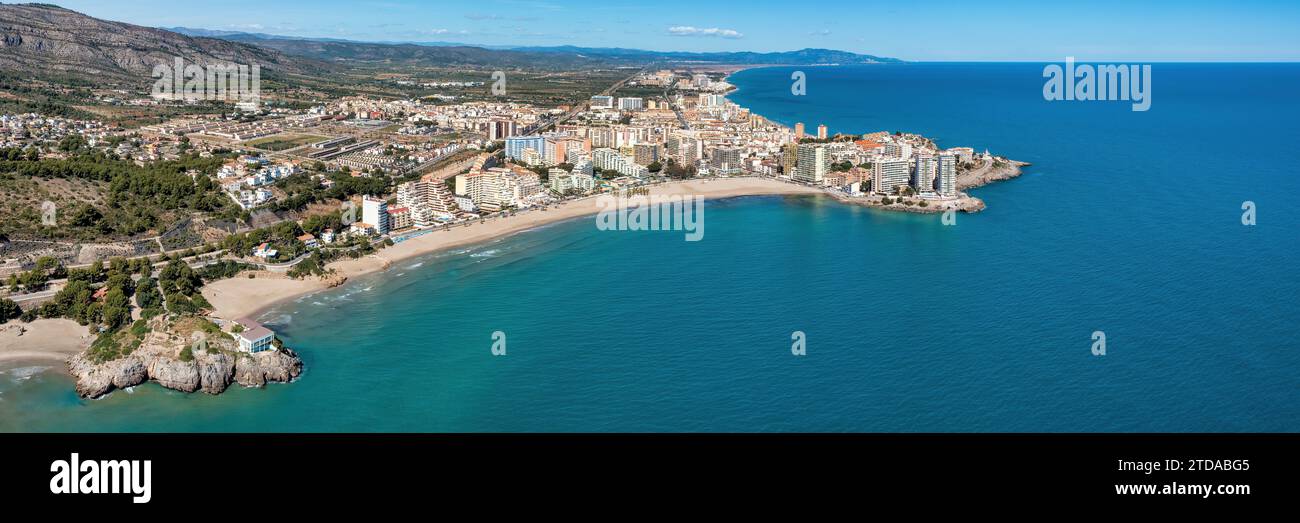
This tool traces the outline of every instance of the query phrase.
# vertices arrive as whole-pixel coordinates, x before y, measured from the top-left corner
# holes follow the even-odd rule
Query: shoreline
[[[601,193],[536,209],[524,210],[512,215],[459,224],[453,228],[409,231],[412,235],[391,246],[361,258],[338,260],[326,265],[334,274],[294,280],[281,273],[258,271],[210,283],[201,289],[202,295],[214,306],[208,316],[228,320],[246,317],[256,319],[290,301],[344,285],[356,278],[384,272],[399,262],[460,247],[491,242],[533,229],[598,213],[597,201]],[[648,187],[650,195],[700,196],[706,199],[721,199],[747,196],[820,194],[843,204],[861,206],[885,211],[928,214],[948,211],[978,212],[984,209],[983,200],[964,193],[962,198],[931,207],[904,206],[900,203],[885,205],[867,198],[854,197],[831,190],[764,176],[731,177],[671,181]],[[29,324],[14,322],[0,326],[0,369],[26,363],[63,363],[64,368],[71,358],[84,352],[94,340],[83,327],[69,320],[38,320]],[[1010,169],[994,169],[990,163],[979,171],[959,174],[958,187],[963,191],[1019,176],[1026,163],[1010,160]],[[766,64],[741,66],[727,73],[724,80],[730,82],[732,75],[746,70],[786,66]],[[724,96],[732,96],[741,89],[734,84]],[[770,120],[783,127],[789,126]]]
[[[212,316],[228,319],[243,317],[257,318],[288,301],[343,285],[355,278],[386,271],[395,263],[456,248],[500,239],[543,226],[596,214],[599,210],[596,205],[597,195],[550,206],[545,210],[531,210],[507,217],[495,218],[442,230],[433,230],[362,258],[331,262],[327,267],[339,271],[332,282],[317,278],[294,280],[281,276],[271,279],[260,276],[252,279],[237,277],[211,283],[202,289],[203,295],[215,307]],[[702,195],[706,200],[750,196],[793,195],[827,195],[823,190],[768,178],[754,177],[742,177],[668,182],[650,188],[650,195]]]
[[[66,361],[71,357],[81,353],[90,346],[93,339],[86,327],[67,319],[39,319],[29,323],[12,320],[0,326],[0,370],[30,365],[57,364],[66,371]]]

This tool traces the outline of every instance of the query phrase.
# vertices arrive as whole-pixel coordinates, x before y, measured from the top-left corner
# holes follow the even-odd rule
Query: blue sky
[[[992,61],[1061,61],[1068,55],[1083,61],[1300,61],[1300,1],[1241,0],[1235,1],[1130,2],[1107,0],[1080,2],[1072,7],[1048,0],[1026,1],[776,1],[648,0],[644,1],[524,0],[427,1],[409,0],[228,0],[191,2],[172,0],[63,0],[55,3],[93,16],[149,26],[176,26],[375,41],[441,41],[503,46],[564,45],[694,51],[778,51],[813,47],[837,49],[913,60]]]

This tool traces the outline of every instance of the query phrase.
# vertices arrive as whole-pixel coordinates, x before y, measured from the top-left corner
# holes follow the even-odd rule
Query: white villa
[[[273,332],[260,324],[248,318],[242,318],[234,321],[244,329],[236,335],[240,350],[249,353],[256,353],[268,350],[272,348],[272,343],[275,337]]]

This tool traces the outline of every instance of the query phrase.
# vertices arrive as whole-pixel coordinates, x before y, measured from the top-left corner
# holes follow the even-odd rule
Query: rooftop
[[[248,318],[241,318],[234,321],[245,329],[237,335],[250,342],[257,342],[274,335],[274,333],[259,323]]]

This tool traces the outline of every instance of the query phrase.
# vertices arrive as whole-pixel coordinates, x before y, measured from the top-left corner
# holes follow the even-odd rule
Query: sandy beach
[[[546,210],[533,210],[506,217],[429,233],[382,250],[373,255],[354,260],[344,260],[332,263],[330,267],[349,278],[384,270],[397,261],[452,248],[491,240],[551,223],[598,213],[597,198],[590,197],[552,206]],[[328,284],[317,279],[292,280],[281,276],[277,278],[260,277],[255,279],[240,277],[215,282],[204,287],[202,293],[215,308],[213,315],[225,319],[254,316],[280,302],[329,288]],[[729,178],[731,179],[697,180],[665,183],[651,188],[650,195],[697,195],[709,199],[754,195],[823,194],[819,189],[763,178]]]
[[[13,321],[0,325],[0,364],[25,361],[63,362],[69,357],[85,350],[93,340],[86,327],[66,319],[41,319],[28,323]]]

